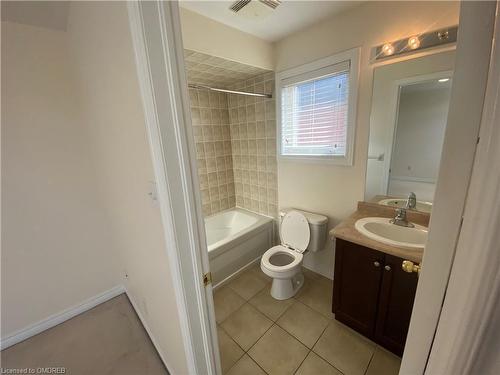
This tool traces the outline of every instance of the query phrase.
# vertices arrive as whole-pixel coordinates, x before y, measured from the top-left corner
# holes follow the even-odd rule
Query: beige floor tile
[[[242,349],[228,336],[224,330],[218,327],[217,331],[219,344],[219,348],[221,360],[222,372],[225,373],[242,357],[244,353]]]
[[[346,375],[362,375],[366,370],[374,352],[375,348],[375,344],[369,340],[336,321],[332,320],[327,328],[312,350]]]
[[[266,286],[266,282],[264,281],[251,270],[245,272],[227,284],[227,286],[234,290],[238,294],[246,300],[248,300],[260,291]]]
[[[52,328],[2,351],[1,356],[2,366],[6,368],[31,368],[59,366],[65,367],[68,374],[123,374],[166,375],[167,371],[163,364],[127,297],[123,294],[115,298]]]
[[[267,375],[249,356],[245,354],[230,370],[226,375]]]
[[[301,365],[295,374],[296,375],[342,375],[342,373],[336,369],[327,362],[311,351],[305,360]]]
[[[378,346],[377,347],[370,363],[367,370],[366,375],[398,375],[401,363],[401,359],[397,356]]]
[[[333,282],[332,280],[327,278],[304,267],[302,267],[302,271],[305,277],[311,279],[328,284],[332,283]]]
[[[272,297],[270,293],[270,289],[271,285],[268,283],[267,287],[262,290],[248,301],[251,304],[273,321],[275,321],[296,301],[292,298],[285,300],[278,300]]]
[[[223,329],[246,351],[270,328],[273,322],[248,303],[242,307],[227,318],[222,324]]]
[[[304,285],[298,293],[296,297],[298,300],[327,317],[333,319],[332,307],[333,281],[328,282],[321,280],[311,278],[306,275]]]
[[[282,374],[293,374],[302,362],[308,353],[307,347],[305,346],[277,325],[274,325],[250,350],[248,354],[269,374],[277,375]]]
[[[242,306],[245,302],[245,300],[230,288],[225,286],[216,290],[214,297],[215,312],[216,318],[217,323],[221,323],[232,313]]]
[[[291,334],[308,347],[312,348],[327,326],[329,322],[329,320],[319,313],[313,310],[300,302],[296,302],[278,319],[277,324]]]
[[[257,276],[258,277],[263,281],[266,283],[268,283],[272,282],[272,278],[268,276],[261,270],[260,261],[258,263],[248,269],[248,272],[250,272]]]

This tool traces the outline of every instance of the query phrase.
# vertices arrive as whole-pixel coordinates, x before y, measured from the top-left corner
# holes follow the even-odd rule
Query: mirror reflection
[[[438,175],[447,118],[452,80],[450,70],[414,75],[419,72],[414,66],[404,70],[400,63],[393,66],[385,66],[375,69],[370,141],[365,197],[368,201],[384,205],[399,207],[430,213]],[[429,67],[428,62],[422,62],[422,67]]]

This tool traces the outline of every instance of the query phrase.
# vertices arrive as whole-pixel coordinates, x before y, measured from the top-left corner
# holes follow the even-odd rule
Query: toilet
[[[304,279],[301,269],[304,252],[309,251],[316,252],[323,249],[326,240],[327,222],[328,220],[326,216],[321,215],[294,209],[287,209],[280,212],[281,223],[280,232],[281,244],[271,248],[264,253],[261,259],[261,268],[264,273],[273,279],[271,290],[271,296],[278,300],[284,300],[293,297],[303,285]]]

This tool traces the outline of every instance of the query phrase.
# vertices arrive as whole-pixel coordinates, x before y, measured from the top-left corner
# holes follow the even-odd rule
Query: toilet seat
[[[309,224],[305,216],[298,211],[292,210],[283,217],[281,225],[280,236],[282,244],[298,252],[303,253],[308,247],[310,240],[310,231]]]
[[[278,272],[284,272],[292,269],[301,263],[303,258],[303,254],[299,252],[290,249],[282,245],[278,245],[271,248],[265,252],[261,259],[262,265],[271,271]],[[274,255],[280,253],[284,253],[288,255],[293,258],[292,262],[286,265],[282,266],[276,266],[270,263],[270,258]]]

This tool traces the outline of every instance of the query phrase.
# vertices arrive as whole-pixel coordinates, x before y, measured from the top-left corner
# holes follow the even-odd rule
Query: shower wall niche
[[[266,98],[214,92],[204,89],[189,88],[198,172],[202,199],[203,213],[207,216],[235,206],[273,217],[277,217],[277,186],[276,131],[274,88],[274,73],[270,71],[185,49],[185,59],[189,83],[226,89],[273,94],[273,98]]]

